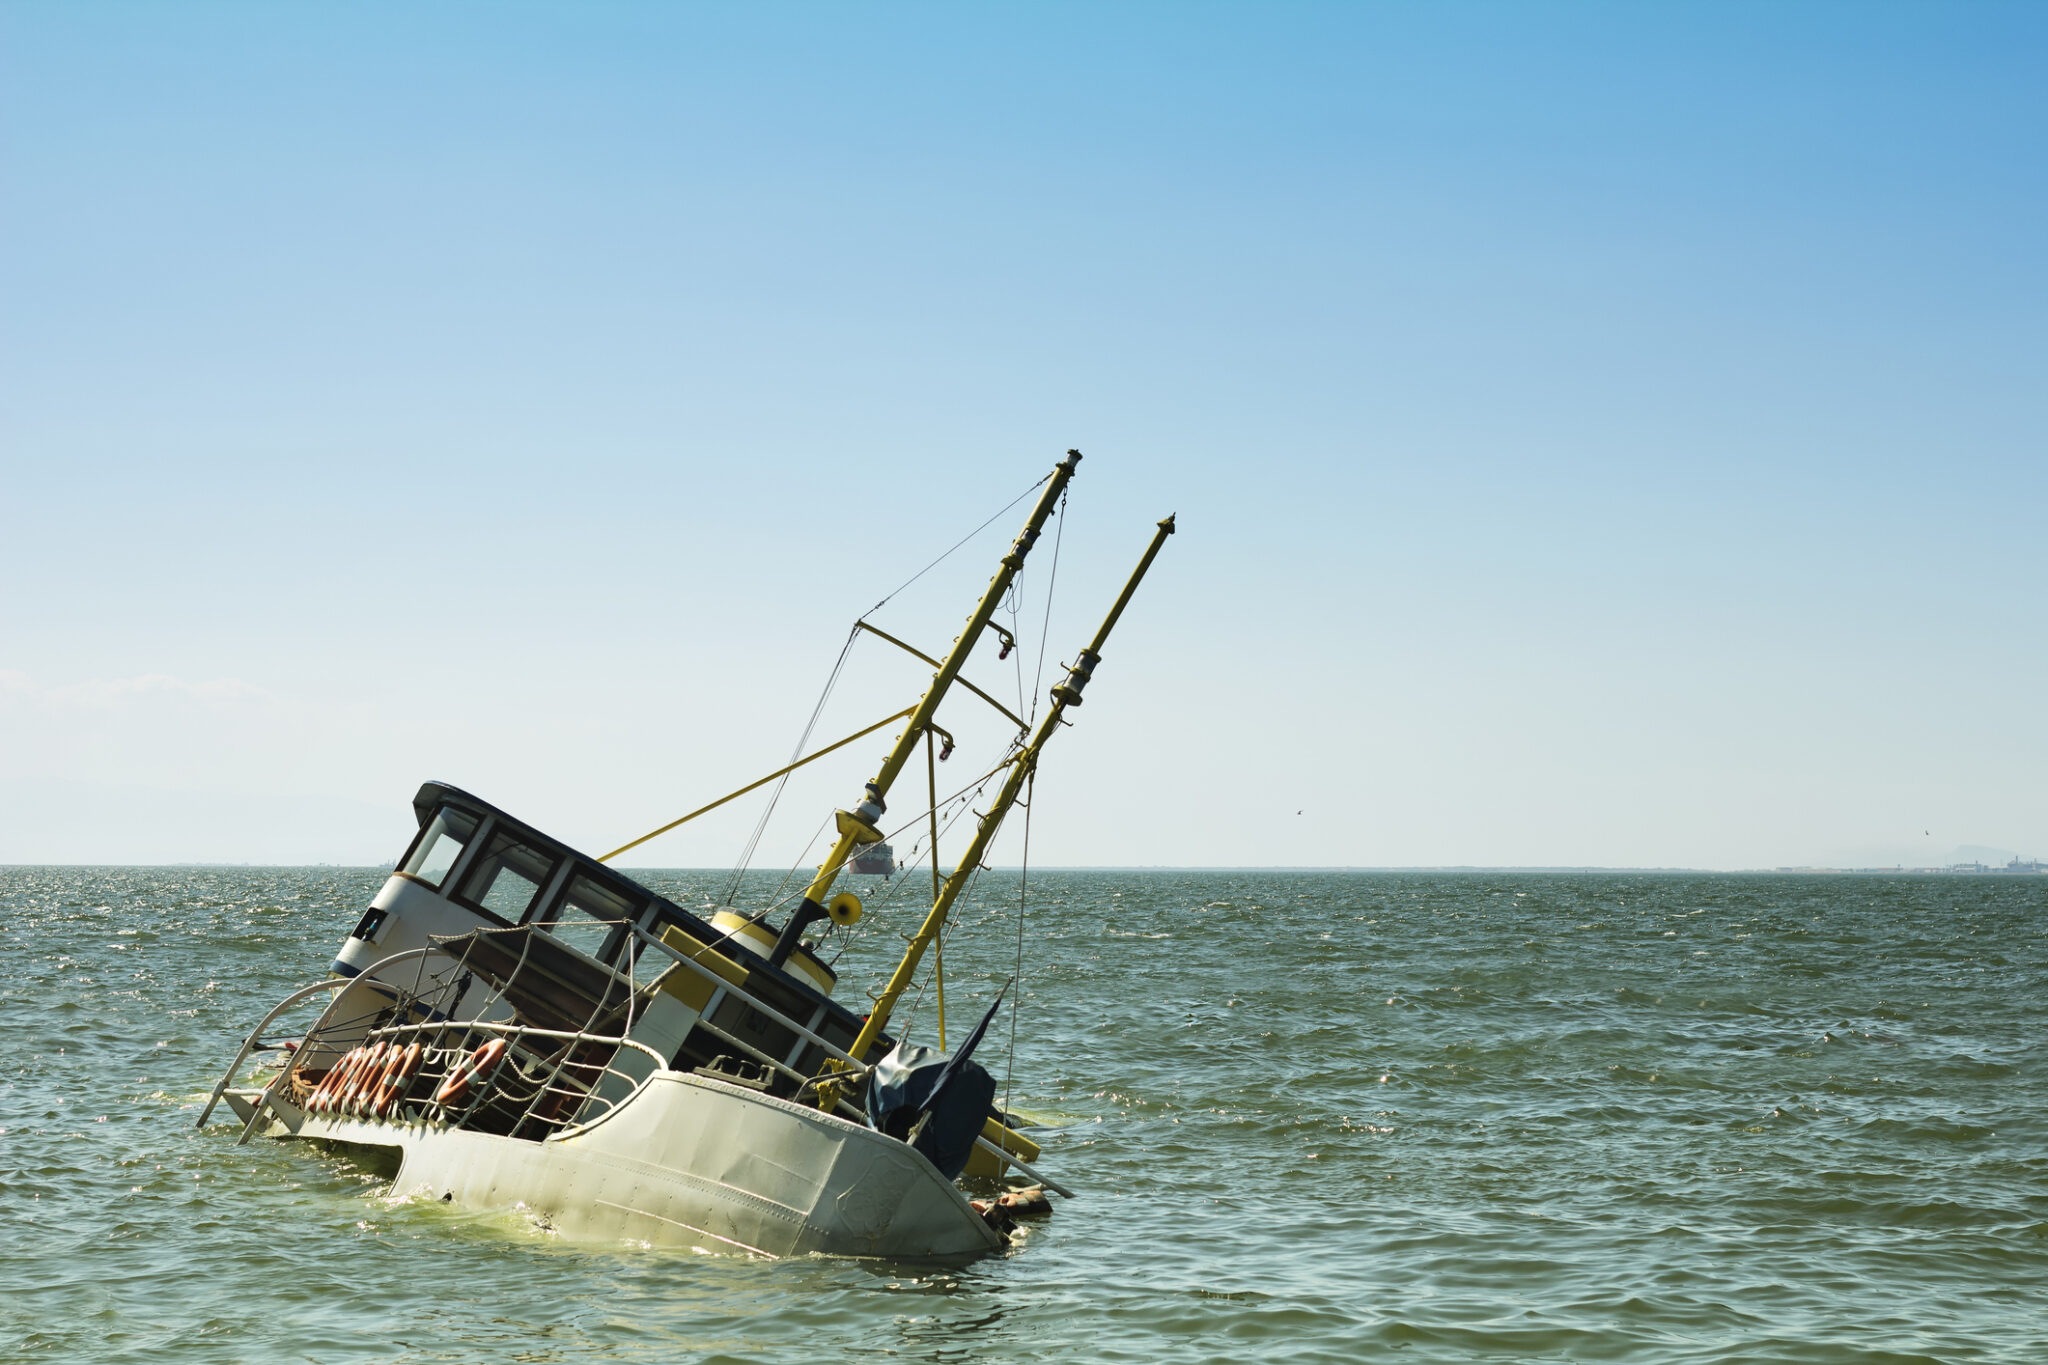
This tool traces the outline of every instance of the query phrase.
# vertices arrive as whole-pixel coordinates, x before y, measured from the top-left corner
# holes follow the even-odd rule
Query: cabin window
[[[520,922],[539,896],[554,867],[554,857],[503,833],[492,838],[484,855],[464,883],[460,898],[509,922]]]
[[[613,963],[630,933],[626,923],[637,920],[645,907],[641,899],[624,895],[587,876],[573,876],[557,910],[551,917],[564,927],[583,926],[576,936],[576,945],[607,963]],[[587,921],[597,921],[611,926],[609,932],[599,933]]]
[[[433,816],[401,871],[438,889],[457,859],[476,834],[477,818],[457,809],[444,807]]]

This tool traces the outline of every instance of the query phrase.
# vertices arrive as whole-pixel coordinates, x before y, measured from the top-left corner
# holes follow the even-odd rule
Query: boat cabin
[[[862,1020],[829,998],[836,974],[809,946],[797,946],[779,966],[769,961],[778,935],[758,921],[721,906],[709,922],[458,787],[429,781],[413,799],[419,832],[331,964],[335,974],[358,979],[360,1000],[343,1014],[362,1018],[365,1032],[392,1022],[397,1000],[427,1018],[505,1020],[515,1015],[545,1027],[604,1034],[628,1026],[627,1036],[659,1053],[670,1069],[757,1073],[775,1093],[796,1089],[789,1072],[815,1076],[825,1064],[824,1050],[755,1006],[763,1005],[843,1049],[856,1039]],[[715,968],[719,986],[649,944],[652,938]],[[449,980],[439,993],[421,991],[420,979],[436,971]],[[331,1045],[343,1051],[355,1041],[344,1032]]]

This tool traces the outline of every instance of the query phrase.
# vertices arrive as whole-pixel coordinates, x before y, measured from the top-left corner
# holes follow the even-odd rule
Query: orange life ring
[[[468,1096],[473,1085],[488,1080],[507,1050],[507,1042],[502,1038],[492,1038],[481,1045],[466,1059],[453,1068],[435,1092],[434,1099],[437,1104],[451,1107],[462,1103]]]
[[[371,1067],[363,1085],[356,1096],[356,1112],[365,1117],[376,1116],[376,1101],[402,1055],[403,1045],[394,1041],[388,1044],[379,1062]]]
[[[372,1053],[368,1048],[351,1048],[342,1060],[341,1073],[328,1091],[328,1097],[319,1105],[325,1113],[333,1113],[342,1106],[342,1101],[362,1070],[362,1062],[367,1062]]]
[[[367,1045],[359,1045],[352,1049],[347,1060],[347,1068],[327,1097],[325,1107],[330,1113],[337,1110],[370,1058],[371,1048]]]
[[[394,1056],[385,1069],[371,1101],[369,1111],[379,1118],[389,1116],[407,1087],[407,1083],[418,1067],[422,1051],[421,1043],[415,1042],[406,1046]]]
[[[371,1117],[375,1115],[375,1100],[386,1077],[397,1060],[400,1049],[394,1044],[373,1064],[367,1068],[363,1082],[356,1092],[352,1109],[358,1116]]]
[[[352,1112],[356,1104],[378,1073],[380,1064],[386,1053],[387,1044],[380,1042],[369,1048],[361,1064],[354,1072],[338,1099],[337,1106],[343,1112]]]
[[[347,1080],[350,1073],[360,1060],[361,1048],[357,1047],[344,1054],[328,1071],[308,1099],[306,1107],[311,1112],[321,1113],[326,1111]]]
[[[412,1080],[423,1062],[425,1049],[423,1044],[416,1042],[409,1045],[405,1056],[402,1061],[400,1073],[392,1100],[394,1108],[405,1096],[411,1085]]]
[[[403,1054],[403,1047],[398,1047],[388,1057],[371,1084],[366,1090],[362,1108],[366,1117],[381,1117],[381,1109]]]

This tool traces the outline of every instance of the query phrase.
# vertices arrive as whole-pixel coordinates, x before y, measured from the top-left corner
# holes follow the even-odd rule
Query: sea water
[[[1003,1254],[948,1268],[805,1259],[782,1262],[563,1240],[535,1215],[412,1201],[375,1170],[307,1145],[236,1140],[231,1115],[195,1131],[200,1104],[243,1034],[288,989],[319,979],[383,874],[345,869],[11,868],[0,881],[0,1359],[63,1361],[1245,1361],[2044,1362],[2048,1350],[2048,878],[1034,871],[1019,928],[1017,875],[988,873],[946,949],[948,1027],[955,1043],[1021,961],[1014,1052],[1006,1006],[978,1055],[1040,1129],[1044,1168],[1077,1192]],[[916,887],[881,897],[839,964],[853,998],[885,969],[915,913]],[[716,873],[638,873],[688,906],[719,889]],[[913,1038],[936,1042],[936,991],[925,990],[908,1022]]]

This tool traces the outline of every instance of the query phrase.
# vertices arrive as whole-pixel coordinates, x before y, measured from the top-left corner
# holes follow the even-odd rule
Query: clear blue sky
[[[1111,647],[1086,708],[1046,761],[1033,858],[1068,864],[1600,864],[1733,866],[1942,855],[1968,843],[2048,855],[2048,8],[2030,4],[117,5],[15,2],[0,24],[0,860],[375,860],[403,846],[412,789],[430,775],[464,785],[589,848],[609,847],[783,761],[854,616],[1079,446],[1048,667],[1073,654],[1163,513],[1183,526]],[[877,618],[935,650],[952,638],[1016,513]],[[818,732],[842,735],[915,696],[921,674],[862,645]],[[762,861],[786,866],[880,756],[876,742],[785,800]],[[649,845],[649,863],[729,865],[758,806]],[[1035,618],[1050,557],[1025,585]]]

